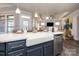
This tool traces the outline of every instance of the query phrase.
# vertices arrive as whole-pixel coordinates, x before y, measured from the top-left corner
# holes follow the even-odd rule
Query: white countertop
[[[51,33],[47,32],[39,32],[35,33],[27,33],[27,39],[26,44],[27,46],[31,46],[37,44],[38,44],[49,41],[54,39],[54,35],[50,32]]]
[[[26,36],[23,34],[17,34],[11,33],[8,33],[4,34],[0,34],[0,43],[13,41],[19,40],[26,39]]]
[[[25,39],[28,39],[26,40],[26,44],[27,46],[31,46],[37,44],[38,44],[49,41],[54,39],[54,34],[63,34],[63,32],[37,32],[35,33],[31,32],[27,32],[29,33],[19,34],[10,33],[6,34],[1,34],[0,37],[0,43],[13,41]]]

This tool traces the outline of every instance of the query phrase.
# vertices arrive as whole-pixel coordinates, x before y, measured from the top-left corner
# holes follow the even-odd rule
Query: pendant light
[[[49,19],[49,17],[46,17],[46,19]]]
[[[34,17],[38,17],[38,13],[37,15],[36,11]]]
[[[17,6],[15,13],[16,11],[16,14],[20,14],[21,12],[18,6],[18,3]]]

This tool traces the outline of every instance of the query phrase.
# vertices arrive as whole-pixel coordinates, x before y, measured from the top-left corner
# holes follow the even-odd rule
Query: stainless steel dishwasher
[[[63,49],[63,34],[55,34],[54,37],[54,56],[61,54],[61,53]]]

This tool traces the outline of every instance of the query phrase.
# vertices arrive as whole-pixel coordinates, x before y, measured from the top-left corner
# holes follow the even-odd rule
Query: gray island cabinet
[[[43,33],[34,33],[20,34],[6,34],[0,35],[0,56],[55,56],[61,53],[62,52],[63,42],[63,33],[59,32],[51,33],[45,32],[41,32]]]
[[[63,33],[57,32],[59,33],[53,33],[54,35],[54,39],[48,41],[35,45],[34,45],[27,47],[26,55],[29,56],[56,56],[61,54],[63,50]]]
[[[27,54],[26,52],[27,56],[53,56],[53,40],[51,41],[45,42],[40,44],[28,47],[27,48]]]
[[[25,46],[26,42],[26,39],[22,39],[24,40],[19,40],[8,42],[0,43],[0,56],[24,56],[25,54],[26,47],[25,49],[26,45]]]
[[[51,41],[46,42],[42,43],[32,46],[28,47],[26,46],[26,42],[27,40],[26,39],[22,39],[22,40],[11,41],[11,42],[0,43],[0,56],[53,56],[53,40]]]

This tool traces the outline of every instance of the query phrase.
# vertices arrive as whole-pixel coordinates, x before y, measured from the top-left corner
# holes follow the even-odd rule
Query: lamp
[[[19,8],[16,9],[16,14],[20,14],[21,12]]]
[[[55,25],[59,26],[60,24],[60,22],[56,22]]]
[[[42,22],[41,25],[44,26],[46,24]]]
[[[16,14],[20,14],[21,12],[18,6],[18,3],[17,6],[15,13],[16,11]]]
[[[38,17],[38,15],[39,14],[35,13],[34,17]]]
[[[46,19],[49,19],[49,17],[46,17]]]

